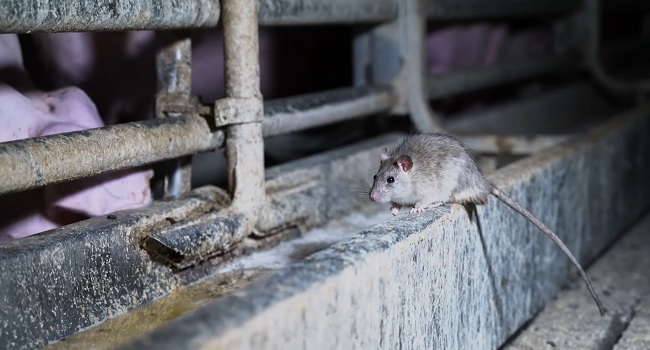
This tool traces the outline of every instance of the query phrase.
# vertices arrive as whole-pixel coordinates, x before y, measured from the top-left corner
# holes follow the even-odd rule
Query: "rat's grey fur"
[[[606,312],[595,292],[588,277],[577,260],[556,234],[533,215],[489,182],[480,171],[477,161],[460,141],[449,135],[431,133],[412,135],[406,138],[390,152],[386,149],[382,151],[380,167],[376,175],[369,195],[371,200],[382,203],[392,202],[391,211],[395,216],[403,205],[413,207],[412,212],[420,212],[425,209],[449,203],[455,203],[465,205],[484,205],[490,193],[535,225],[556,243],[578,269],[602,315]],[[407,160],[405,169],[401,166],[403,159]],[[393,176],[394,182],[390,183],[386,180]]]

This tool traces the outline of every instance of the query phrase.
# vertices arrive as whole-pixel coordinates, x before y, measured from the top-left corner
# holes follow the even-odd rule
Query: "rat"
[[[556,244],[576,267],[597,305],[601,315],[607,313],[595,292],[590,280],[577,260],[557,235],[532,214],[487,180],[480,170],[476,159],[463,143],[451,135],[436,133],[424,133],[408,136],[390,152],[385,147],[381,152],[380,168],[374,177],[369,196],[372,201],[380,203],[391,203],[391,213],[396,216],[403,206],[413,207],[410,213],[418,213],[450,203],[460,204],[466,207],[486,204],[489,196],[492,195],[523,216],[536,226]]]

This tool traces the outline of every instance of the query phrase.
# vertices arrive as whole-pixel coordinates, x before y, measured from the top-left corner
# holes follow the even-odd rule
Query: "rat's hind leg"
[[[398,214],[402,206],[399,204],[392,202],[391,203],[392,205],[390,209],[392,215],[395,216]]]

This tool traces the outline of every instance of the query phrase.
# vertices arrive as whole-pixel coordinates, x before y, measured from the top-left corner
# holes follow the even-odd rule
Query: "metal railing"
[[[578,1],[542,1],[524,2],[515,0],[485,1],[362,0],[358,1],[274,0],[232,2],[198,1],[163,3],[133,0],[114,4],[49,2],[46,8],[37,6],[41,2],[5,2],[0,7],[0,32],[123,30],[136,29],[185,29],[215,26],[220,18],[224,26],[226,83],[227,97],[210,105],[203,105],[191,96],[191,41],[187,32],[162,32],[163,42],[157,55],[158,91],[156,102],[156,119],[0,144],[0,195],[116,170],[145,165],[164,160],[172,160],[175,164],[171,172],[165,175],[165,196],[175,197],[190,190],[191,155],[225,146],[230,177],[230,192],[233,197],[232,209],[224,210],[224,216],[244,218],[247,224],[225,225],[236,229],[239,240],[256,220],[258,204],[263,198],[263,138],[381,112],[408,113],[418,129],[423,131],[446,130],[443,122],[429,106],[429,100],[545,74],[578,69],[584,65],[579,55],[567,54],[514,65],[456,72],[440,77],[427,77],[424,56],[425,25],[428,20],[450,20],[472,18],[565,15],[580,8]],[[372,82],[357,78],[357,86],[270,101],[263,104],[259,88],[259,73],[257,25],[351,24],[368,23],[375,24],[374,29],[354,39],[361,43],[365,34],[390,42],[387,49],[375,51],[361,45],[355,51],[355,66],[357,70],[369,61],[374,75]],[[480,151],[494,152],[494,138],[489,135],[473,135],[465,138]],[[513,134],[508,141],[520,152],[539,148]],[[403,59],[403,65],[393,65],[386,74],[380,60],[397,56]],[[596,53],[592,49],[589,61],[600,81],[607,82],[594,59]],[[536,144],[547,145],[563,137],[540,138]]]

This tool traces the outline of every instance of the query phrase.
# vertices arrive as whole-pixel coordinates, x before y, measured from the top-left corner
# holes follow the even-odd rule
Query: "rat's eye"
[[[392,177],[388,177],[387,179],[387,183],[394,183],[395,180],[394,177],[390,176]]]
[[[374,175],[373,178],[373,180],[376,180],[377,176],[378,175]]]

